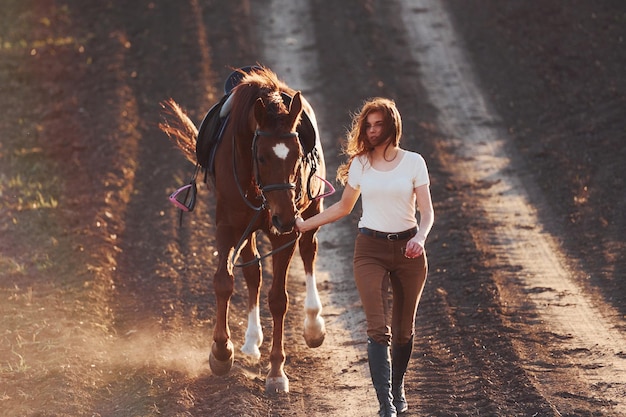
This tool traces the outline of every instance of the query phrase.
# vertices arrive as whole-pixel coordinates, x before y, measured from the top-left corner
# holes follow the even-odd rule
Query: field
[[[180,220],[166,196],[188,180],[193,170],[159,129],[162,101],[173,97],[197,123],[221,96],[224,79],[235,67],[261,62],[307,97],[317,113],[330,180],[342,159],[340,144],[353,113],[367,96],[394,98],[404,118],[403,147],[422,153],[429,166],[436,220],[427,244],[430,273],[416,322],[415,348],[407,377],[408,416],[626,416],[626,143],[626,47],[626,5],[619,0],[518,2],[489,0],[299,1],[158,0],[61,1],[4,0],[0,23],[0,409],[3,416],[371,416],[378,410],[366,362],[364,319],[352,277],[351,257],[359,212],[321,230],[317,276],[329,335],[321,348],[307,349],[302,336],[304,277],[297,259],[290,271],[286,369],[292,392],[268,396],[264,391],[271,318],[265,304],[270,275],[264,277],[262,322],[267,334],[260,363],[250,363],[238,351],[233,371],[226,377],[212,376],[207,365],[215,310],[212,282],[215,252],[212,189],[202,185],[197,210]],[[245,285],[238,279],[229,319],[236,348],[242,344],[247,318]]]

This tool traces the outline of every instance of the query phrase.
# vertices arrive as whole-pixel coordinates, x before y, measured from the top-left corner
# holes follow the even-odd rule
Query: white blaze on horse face
[[[290,151],[288,147],[283,143],[279,143],[273,147],[273,150],[277,157],[283,160],[285,160],[287,157]]]

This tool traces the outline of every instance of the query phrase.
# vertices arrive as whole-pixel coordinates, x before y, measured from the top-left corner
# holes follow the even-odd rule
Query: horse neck
[[[237,166],[241,168],[252,169],[252,144],[254,132],[250,131],[235,131],[232,133],[233,155],[237,160]]]
[[[242,192],[252,195],[255,186],[254,173],[254,169],[252,159],[252,143],[254,132],[249,129],[238,129],[231,126],[226,133],[227,144],[230,149],[230,160],[228,164],[232,173],[239,184],[239,186],[243,188]]]

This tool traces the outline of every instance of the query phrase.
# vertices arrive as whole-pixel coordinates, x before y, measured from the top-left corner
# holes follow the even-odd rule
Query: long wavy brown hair
[[[387,141],[385,152],[390,147],[398,146],[402,133],[402,124],[401,117],[394,101],[383,97],[376,97],[365,100],[359,112],[353,114],[351,127],[347,134],[347,138],[343,145],[343,153],[348,156],[348,160],[339,167],[337,171],[337,179],[342,185],[346,185],[349,167],[354,158],[361,155],[366,155],[372,150],[366,139],[366,120],[369,114],[380,111],[383,115],[383,134]]]

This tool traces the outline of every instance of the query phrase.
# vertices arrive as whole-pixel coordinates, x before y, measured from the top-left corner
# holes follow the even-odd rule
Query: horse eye
[[[261,164],[265,164],[266,160],[264,156],[259,156],[258,158],[258,162]]]

